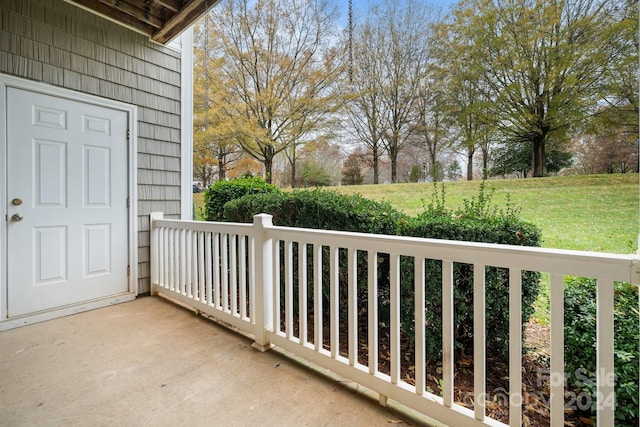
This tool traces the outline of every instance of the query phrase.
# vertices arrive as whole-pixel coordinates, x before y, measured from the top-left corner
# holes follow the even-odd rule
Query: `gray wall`
[[[146,37],[60,0],[0,0],[0,72],[124,102],[138,106],[138,228],[139,292],[149,292],[149,225],[148,214],[153,211],[163,211],[168,218],[180,218],[180,53],[167,47],[150,42]]]

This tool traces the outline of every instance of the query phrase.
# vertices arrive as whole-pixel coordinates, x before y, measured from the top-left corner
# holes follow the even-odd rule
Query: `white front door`
[[[127,190],[128,185],[127,112],[15,88],[7,88],[7,95],[7,242],[7,315],[11,317],[67,306],[128,292],[128,223]]]

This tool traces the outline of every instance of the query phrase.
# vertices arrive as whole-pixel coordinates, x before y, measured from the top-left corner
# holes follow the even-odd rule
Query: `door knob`
[[[18,222],[23,220],[23,216],[21,214],[15,213],[17,214],[12,215],[11,219],[14,221]]]

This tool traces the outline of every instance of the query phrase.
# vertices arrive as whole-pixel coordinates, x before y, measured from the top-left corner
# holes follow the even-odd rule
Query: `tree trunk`
[[[388,152],[391,162],[391,183],[398,183],[397,176],[397,168],[398,146],[398,136],[394,134],[391,138],[392,138]]]
[[[267,145],[264,149],[263,153],[264,155],[265,177],[265,181],[270,184],[272,183],[272,177],[273,159],[275,156],[274,150],[275,151],[271,145]]]
[[[533,140],[533,166],[532,164],[533,177],[545,177],[545,139],[544,135],[536,135]]]
[[[265,172],[265,176],[264,178],[267,183],[272,183],[272,158],[265,158],[264,161]]]
[[[474,150],[470,148],[468,148],[467,153],[467,180],[472,182],[473,178],[473,160]]]
[[[226,180],[226,161],[225,157],[222,153],[218,153],[218,181],[222,181]]]
[[[294,147],[291,159],[291,186],[292,188],[296,188],[296,154],[295,145]]]
[[[379,182],[379,157],[378,148],[379,147],[375,146],[372,148],[373,162],[373,184],[378,184]]]
[[[397,157],[395,156],[391,156],[391,183],[397,183]]]

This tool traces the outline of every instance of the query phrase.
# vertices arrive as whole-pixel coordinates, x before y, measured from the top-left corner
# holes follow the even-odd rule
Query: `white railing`
[[[164,220],[161,214],[151,214],[151,243],[152,293],[164,295],[225,322],[253,336],[256,348],[265,350],[275,345],[350,379],[378,393],[382,404],[389,398],[447,424],[471,426],[502,426],[507,425],[486,416],[486,353],[485,277],[486,267],[505,268],[509,273],[509,332],[509,372],[508,389],[516,392],[509,394],[509,426],[522,426],[522,274],[529,271],[548,273],[550,277],[550,418],[552,427],[564,426],[565,387],[564,374],[564,275],[597,279],[597,364],[598,426],[614,426],[614,385],[611,380],[614,370],[614,281],[640,283],[640,268],[633,256],[524,247],[281,227],[272,226],[270,215],[256,215],[253,224],[222,223]],[[473,264],[473,336],[473,410],[456,403],[454,397],[454,263]],[[425,260],[438,260],[442,267],[442,371],[440,396],[427,388],[426,369],[425,296]],[[400,319],[401,257],[412,259],[414,266],[414,385],[401,376],[402,338]],[[389,367],[380,371],[380,360],[378,266],[380,256],[387,257],[389,268],[388,325]],[[365,264],[368,287],[365,295],[358,293],[357,276]],[[367,337],[358,337],[359,322],[366,322]],[[365,341],[368,360],[357,357]],[[324,276],[329,278],[329,283],[322,283]],[[328,323],[322,316],[328,312]]]

